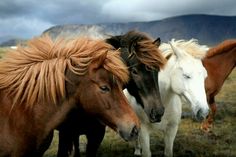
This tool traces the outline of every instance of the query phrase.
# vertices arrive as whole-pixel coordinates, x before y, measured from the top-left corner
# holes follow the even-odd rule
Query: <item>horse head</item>
[[[164,70],[161,72],[159,80],[161,80],[160,84],[161,88],[169,89],[174,93],[180,96],[185,98],[190,104],[193,112],[197,120],[202,120],[207,116],[209,108],[207,103],[206,94],[204,86],[204,82],[206,77],[207,77],[207,73],[201,62],[200,58],[194,58],[190,51],[191,42],[187,43],[188,42],[176,41],[172,40],[169,44],[162,44],[160,48],[162,51],[163,55],[169,58]],[[196,52],[196,56],[201,54],[200,49],[194,44],[191,49],[195,51],[200,51]],[[166,101],[169,98],[165,92],[163,96]]]
[[[82,67],[88,63],[90,63],[86,71],[84,71],[82,76],[78,75],[71,70],[67,70],[67,74],[66,76],[68,80],[67,86],[67,90],[73,93],[76,100],[80,106],[79,107],[89,114],[95,117],[103,124],[107,125],[119,133],[121,137],[127,140],[132,140],[137,138],[140,126],[139,121],[136,115],[128,103],[127,99],[122,91],[123,84],[127,82],[129,78],[127,68],[121,60],[120,55],[118,51],[111,50],[107,50],[97,45],[94,46],[100,51],[107,51],[105,52],[95,52],[96,57],[92,56],[93,59],[89,61],[84,58],[85,62],[79,64],[74,66],[80,68],[77,71],[83,70],[87,67]]]
[[[170,45],[174,53],[176,60],[175,67],[172,71],[171,76],[171,87],[174,92],[184,97],[190,104],[193,112],[197,120],[203,120],[208,114],[209,109],[207,101],[206,96],[204,85],[205,78],[207,77],[207,73],[200,59],[196,59],[190,55],[183,49],[178,48],[178,47],[171,43],[170,44]]]
[[[158,73],[160,68],[165,64],[166,60],[161,55],[157,47],[160,45],[160,40],[153,41],[152,39],[141,33],[135,31],[131,31],[124,35],[116,36],[107,39],[107,42],[115,47],[121,51],[121,55],[126,64],[129,68],[130,76],[130,80],[125,86],[130,94],[135,97],[137,101],[144,109],[149,118],[150,122],[156,122],[160,121],[162,116],[164,113],[164,108],[160,97],[158,81]]]

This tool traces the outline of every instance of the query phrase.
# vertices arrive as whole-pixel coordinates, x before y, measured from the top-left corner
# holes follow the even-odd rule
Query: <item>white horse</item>
[[[187,42],[183,41],[176,41],[172,40],[169,44],[162,44],[160,48],[164,55],[169,58],[167,64],[163,70],[159,74],[159,86],[162,100],[165,107],[165,112],[160,123],[149,123],[148,119],[145,114],[142,108],[134,103],[137,103],[133,97],[129,95],[127,91],[124,91],[130,102],[140,119],[141,123],[141,129],[139,141],[137,141],[135,151],[135,155],[141,155],[141,151],[143,157],[151,157],[150,144],[150,135],[151,131],[155,131],[157,129],[161,129],[164,134],[164,140],[165,146],[164,155],[168,157],[173,157],[173,144],[178,128],[181,118],[182,108],[181,97],[184,97],[189,103],[193,113],[197,120],[203,120],[208,114],[209,110],[206,97],[204,85],[204,81],[207,75],[206,71],[202,64],[201,59],[205,54],[208,48],[205,46],[201,46],[197,44],[195,40],[191,40]]]

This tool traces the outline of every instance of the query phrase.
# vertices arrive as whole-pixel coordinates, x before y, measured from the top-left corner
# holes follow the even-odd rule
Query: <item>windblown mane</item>
[[[236,39],[232,39],[230,40],[226,40],[221,43],[218,45],[210,49],[209,50],[207,53],[206,57],[208,58],[221,53],[226,52],[230,50],[235,47],[236,47]]]
[[[159,49],[158,47],[157,49],[157,45],[153,44],[154,40],[151,37],[144,33],[135,31],[131,31],[126,35],[129,36],[130,36],[130,38],[137,42],[136,48],[135,50],[137,58],[141,61],[140,62],[150,67],[158,69],[161,68],[163,68],[167,61],[162,55]]]
[[[32,107],[36,103],[43,101],[56,104],[59,98],[65,98],[65,70],[68,69],[78,75],[84,75],[88,70],[90,64],[98,64],[100,58],[106,56],[102,66],[109,71],[120,81],[125,84],[128,80],[128,72],[126,67],[120,58],[119,52],[113,50],[113,47],[103,41],[98,41],[85,38],[80,38],[69,40],[58,39],[54,41],[48,36],[46,35],[41,37],[35,38],[29,41],[26,47],[19,46],[17,49],[7,53],[4,58],[0,62],[0,89],[4,90],[14,98],[13,105],[17,104],[25,103],[28,107]],[[109,51],[113,51],[115,52],[107,52]]]
[[[194,57],[200,59],[204,58],[208,49],[210,49],[205,45],[199,45],[197,40],[196,39],[192,39],[187,41],[183,40],[177,40],[173,39],[169,42],[172,44],[180,48],[185,50],[188,53]],[[160,49],[161,49],[163,54],[165,57],[168,56],[168,55],[173,53],[172,48],[171,49],[170,44],[164,43],[162,45],[161,43]]]
[[[136,55],[137,59],[142,63],[150,67],[151,68],[160,69],[158,68],[163,68],[167,61],[162,55],[160,52],[160,51],[157,46],[153,43],[154,41],[151,37],[146,34],[142,32],[135,31],[131,31],[127,33],[121,38],[121,46],[123,43],[122,39],[127,45],[122,45],[125,46],[130,47],[131,44],[132,46],[133,44],[135,52],[130,51],[132,52],[130,53],[135,53],[130,55]]]

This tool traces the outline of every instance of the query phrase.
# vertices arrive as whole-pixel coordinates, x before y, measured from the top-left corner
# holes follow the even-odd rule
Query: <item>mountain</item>
[[[165,43],[173,38],[178,39],[189,39],[194,38],[198,39],[200,44],[214,45],[226,39],[232,38],[236,38],[236,16],[228,16],[206,15],[184,15],[182,16],[178,16],[156,21],[144,22],[117,23],[100,24],[90,25],[82,25],[78,24],[72,25],[59,25],[48,29],[43,33],[49,33],[52,37],[63,36],[76,36],[80,34],[89,34],[97,37],[107,35],[117,35],[125,33],[130,30],[136,29],[137,30],[149,33],[153,38],[160,37]]]
[[[16,38],[11,38],[11,39],[4,41],[1,43],[0,42],[0,47],[9,46],[15,46],[15,45],[24,43],[28,40],[24,39]]]

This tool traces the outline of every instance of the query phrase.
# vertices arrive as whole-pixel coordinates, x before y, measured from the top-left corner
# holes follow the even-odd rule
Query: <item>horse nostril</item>
[[[203,121],[205,117],[204,118],[203,110],[201,109],[199,109],[196,114],[197,121]]]
[[[161,117],[162,117],[164,113],[164,109],[161,109],[157,111],[154,109],[152,109],[150,115],[150,122],[152,123],[156,122],[160,122],[161,121]]]
[[[156,117],[156,113],[154,109],[151,109],[150,118],[151,122],[155,121]]]
[[[135,125],[132,130],[130,134],[131,139],[132,138],[136,138],[138,136],[139,132],[139,130],[136,125]]]

